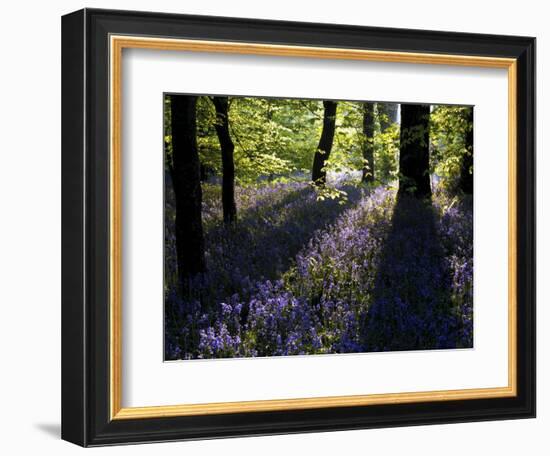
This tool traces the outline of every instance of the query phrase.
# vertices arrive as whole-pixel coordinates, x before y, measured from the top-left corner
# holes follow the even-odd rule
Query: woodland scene
[[[473,347],[473,107],[383,102],[166,94],[164,98],[165,227],[164,262],[164,288],[165,360],[277,356],[468,348]]]

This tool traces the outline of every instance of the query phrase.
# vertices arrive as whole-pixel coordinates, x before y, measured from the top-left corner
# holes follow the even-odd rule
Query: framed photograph
[[[535,38],[87,9],[62,18],[62,301],[62,438],[83,446],[535,417]]]

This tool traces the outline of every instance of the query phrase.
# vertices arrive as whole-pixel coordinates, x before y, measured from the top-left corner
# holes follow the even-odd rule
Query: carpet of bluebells
[[[473,347],[473,215],[471,198],[452,198],[436,188],[430,203],[406,197],[397,198],[395,190],[388,187],[368,188],[342,187],[349,197],[344,201],[327,199],[320,201],[315,191],[306,183],[293,182],[236,188],[238,221],[228,228],[223,224],[219,186],[206,184],[203,188],[203,224],[205,233],[207,272],[194,278],[185,297],[176,292],[176,261],[172,196],[167,192],[165,220],[165,357],[169,360],[182,359],[265,356],[459,348]]]

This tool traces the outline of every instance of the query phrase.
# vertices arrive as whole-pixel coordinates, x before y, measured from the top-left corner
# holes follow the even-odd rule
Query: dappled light
[[[268,99],[239,97],[194,97],[193,106],[172,100],[188,96],[171,95],[165,101],[165,356],[166,360],[374,352],[468,348],[473,347],[473,289],[472,118],[472,108],[366,102]]]

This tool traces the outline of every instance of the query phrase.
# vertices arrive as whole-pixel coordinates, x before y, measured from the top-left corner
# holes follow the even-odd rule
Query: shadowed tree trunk
[[[234,186],[235,175],[234,164],[234,144],[231,138],[229,129],[228,106],[229,108],[228,97],[211,97],[216,111],[216,122],[215,127],[220,145],[222,158],[222,199],[224,223],[229,224],[236,220],[237,214],[234,193],[235,193]]]
[[[322,131],[318,147],[315,153],[312,169],[312,180],[316,185],[323,186],[326,182],[326,170],[322,169],[325,167],[325,162],[329,159],[333,143],[335,131],[336,118],[337,102],[333,101],[323,101],[324,111]]]
[[[196,135],[196,109],[197,97],[172,95],[171,100],[172,159],[172,166],[171,170],[176,204],[176,215],[175,226],[178,276],[181,290],[184,291],[187,287],[188,279],[194,275],[205,271],[204,240],[201,215],[202,195],[200,180],[200,167]]]
[[[365,161],[362,174],[362,181],[370,183],[374,181],[374,103],[364,103],[363,108],[363,132],[364,136],[363,151],[363,157]]]
[[[473,107],[465,109],[465,119],[468,124],[465,136],[465,142],[466,154],[462,157],[461,172],[459,186],[462,191],[466,194],[473,194]]]
[[[381,132],[385,132],[393,123],[397,122],[398,107],[398,103],[377,103],[377,111],[379,119]]]
[[[401,104],[401,113],[400,149],[399,168],[399,195],[410,195],[419,198],[431,198],[431,193],[429,167],[429,125],[430,105],[410,104]]]
[[[211,169],[207,166],[202,163],[200,165],[200,176],[201,182],[207,182],[209,177],[211,173]]]

